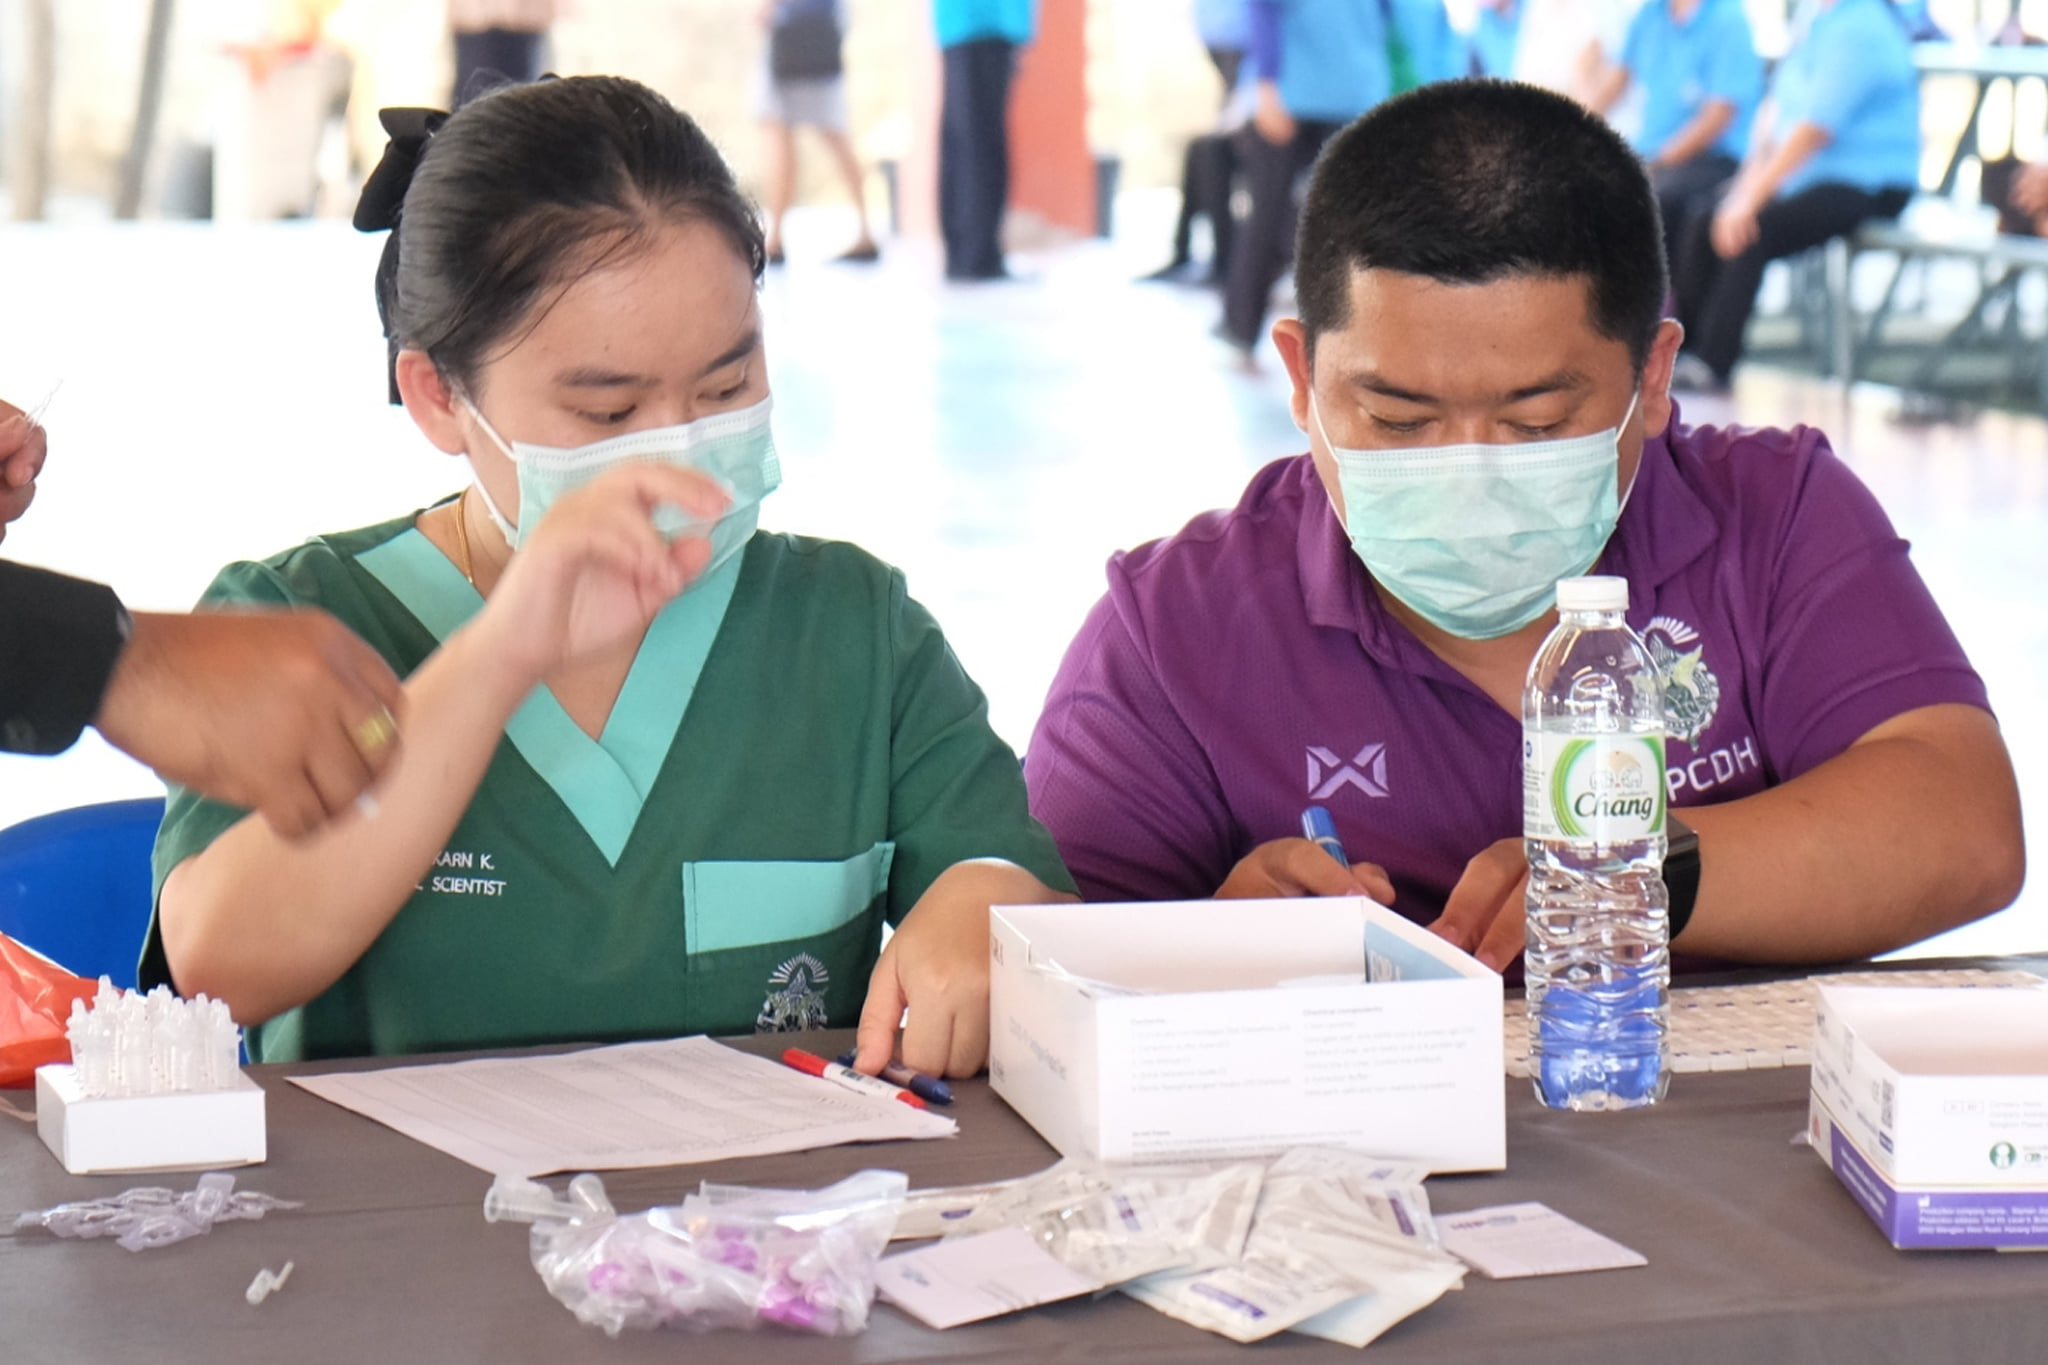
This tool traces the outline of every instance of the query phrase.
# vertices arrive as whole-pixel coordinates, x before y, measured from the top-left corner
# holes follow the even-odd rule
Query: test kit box
[[[1817,995],[1808,1129],[1816,1150],[1896,1247],[2048,1247],[2048,991],[2026,988],[1941,988],[1820,986]]]
[[[232,1087],[217,1091],[99,1097],[87,1097],[73,1065],[46,1065],[36,1070],[37,1124],[41,1140],[73,1175],[175,1168],[216,1168],[264,1162],[267,1155],[265,1095],[261,1087],[237,1070]]]
[[[1336,1145],[1424,1165],[1434,1172],[1502,1169],[1506,1165],[1501,976],[1433,934],[1364,897],[997,907],[992,912],[990,1079],[996,1092],[1063,1154],[1114,1162],[1267,1155],[1298,1145]]]

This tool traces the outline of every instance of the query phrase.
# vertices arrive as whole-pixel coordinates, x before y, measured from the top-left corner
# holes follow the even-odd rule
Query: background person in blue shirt
[[[1008,105],[1018,48],[1029,42],[1035,30],[1035,0],[934,0],[934,20],[943,63],[939,192],[947,278],[958,282],[1007,278],[999,235],[1009,194]]]
[[[1225,312],[1219,332],[1248,363],[1263,332],[1269,294],[1291,258],[1296,217],[1295,184],[1332,135],[1394,91],[1388,47],[1390,0],[1251,0],[1250,55],[1255,101],[1251,133],[1244,141],[1243,172],[1251,203],[1249,213],[1234,243],[1225,290]]]
[[[1641,125],[1630,140],[1650,171],[1663,223],[1666,259],[1675,260],[1681,230],[1695,211],[1711,205],[1738,168],[1763,91],[1764,76],[1742,0],[1649,0],[1632,21],[1617,65],[1607,72],[1592,101],[1596,112],[1610,113],[1633,86],[1642,92]]]
[[[1872,219],[1896,217],[1919,183],[1919,84],[1904,23],[1887,0],[1818,0],[1772,77],[1748,155],[1712,213],[1697,213],[1683,230],[1673,272],[1678,318],[1686,328],[1686,349],[1673,376],[1676,386],[1724,390],[1737,360],[1764,267],[1769,261],[1815,247]]]

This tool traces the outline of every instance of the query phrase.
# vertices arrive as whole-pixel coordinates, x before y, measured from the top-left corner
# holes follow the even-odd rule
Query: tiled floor
[[[1303,448],[1287,414],[1277,361],[1246,377],[1208,335],[1214,304],[1203,292],[1129,282],[1158,262],[1156,216],[1139,203],[1127,238],[1019,257],[1027,283],[944,288],[929,250],[896,245],[878,268],[826,265],[844,226],[830,218],[797,218],[788,234],[792,263],[769,280],[764,299],[786,481],[764,512],[768,525],[854,539],[903,567],[991,698],[997,728],[1021,745],[1066,641],[1100,590],[1104,557],[1232,500],[1257,465]],[[171,225],[0,229],[9,299],[0,337],[0,394],[29,405],[62,380],[48,415],[54,453],[36,510],[9,535],[4,554],[112,581],[136,607],[185,606],[224,559],[269,553],[311,533],[376,521],[458,487],[462,475],[383,402],[382,351],[368,284],[379,243],[332,222],[232,229]],[[1993,414],[1961,426],[1903,427],[1887,419],[1889,401],[1752,369],[1731,401],[1686,408],[1698,420],[1821,424],[1892,511],[1989,683],[2020,766],[2036,850],[2048,840],[2048,422]],[[154,790],[148,774],[90,738],[61,760],[0,759],[0,824],[64,805]],[[1943,951],[2048,949],[2048,892],[2030,892],[2014,910],[1936,942]]]

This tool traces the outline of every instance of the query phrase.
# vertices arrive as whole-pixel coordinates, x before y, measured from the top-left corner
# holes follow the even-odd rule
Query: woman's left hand
[[[855,1068],[876,1075],[896,1052],[898,1024],[902,1021],[901,1060],[908,1068],[935,1076],[971,1077],[986,1063],[989,1035],[989,907],[993,904],[1038,904],[1075,899],[1050,889],[1025,869],[1001,860],[983,859],[952,865],[933,882],[887,942],[872,974],[859,1026]]]
[[[514,557],[488,598],[485,610],[498,648],[511,664],[538,679],[556,667],[604,649],[645,629],[662,607],[702,571],[710,555],[709,540],[695,535],[667,542],[653,524],[656,508],[675,505],[708,523],[723,513],[730,500],[716,482],[696,471],[638,462],[611,470],[561,498]]]

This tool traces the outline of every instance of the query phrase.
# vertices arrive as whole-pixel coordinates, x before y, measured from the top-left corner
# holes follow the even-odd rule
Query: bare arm
[[[674,503],[710,521],[727,499],[707,478],[669,467],[631,464],[562,499],[498,583],[484,609],[421,666],[406,685],[407,743],[383,781],[376,813],[348,815],[300,844],[285,843],[260,821],[247,818],[171,872],[163,887],[158,913],[167,959],[180,989],[223,998],[241,1023],[259,1023],[320,993],[346,972],[403,906],[472,798],[509,716],[551,669],[642,633],[654,614],[701,569],[710,548],[701,538],[664,543],[650,520],[657,503]]]
[[[1788,129],[1783,139],[1764,146],[1762,151],[1743,166],[1716,211],[1712,232],[1713,247],[1725,260],[1734,258],[1756,241],[1759,233],[1757,217],[1787,179],[1832,140],[1830,132],[1816,124],[1801,121]]]
[[[1874,728],[1836,757],[1777,787],[1734,802],[1685,809],[1685,820],[1699,832],[1703,875],[1692,919],[1675,943],[1685,950],[1737,960],[1765,962],[1825,962],[1883,953],[1980,917],[2011,903],[2025,874],[2017,782],[1993,717],[1974,707],[1952,703],[1908,711]],[[1519,840],[1503,840],[1476,856],[1432,928],[1498,969],[1511,962],[1523,946],[1523,887],[1527,877]]]

